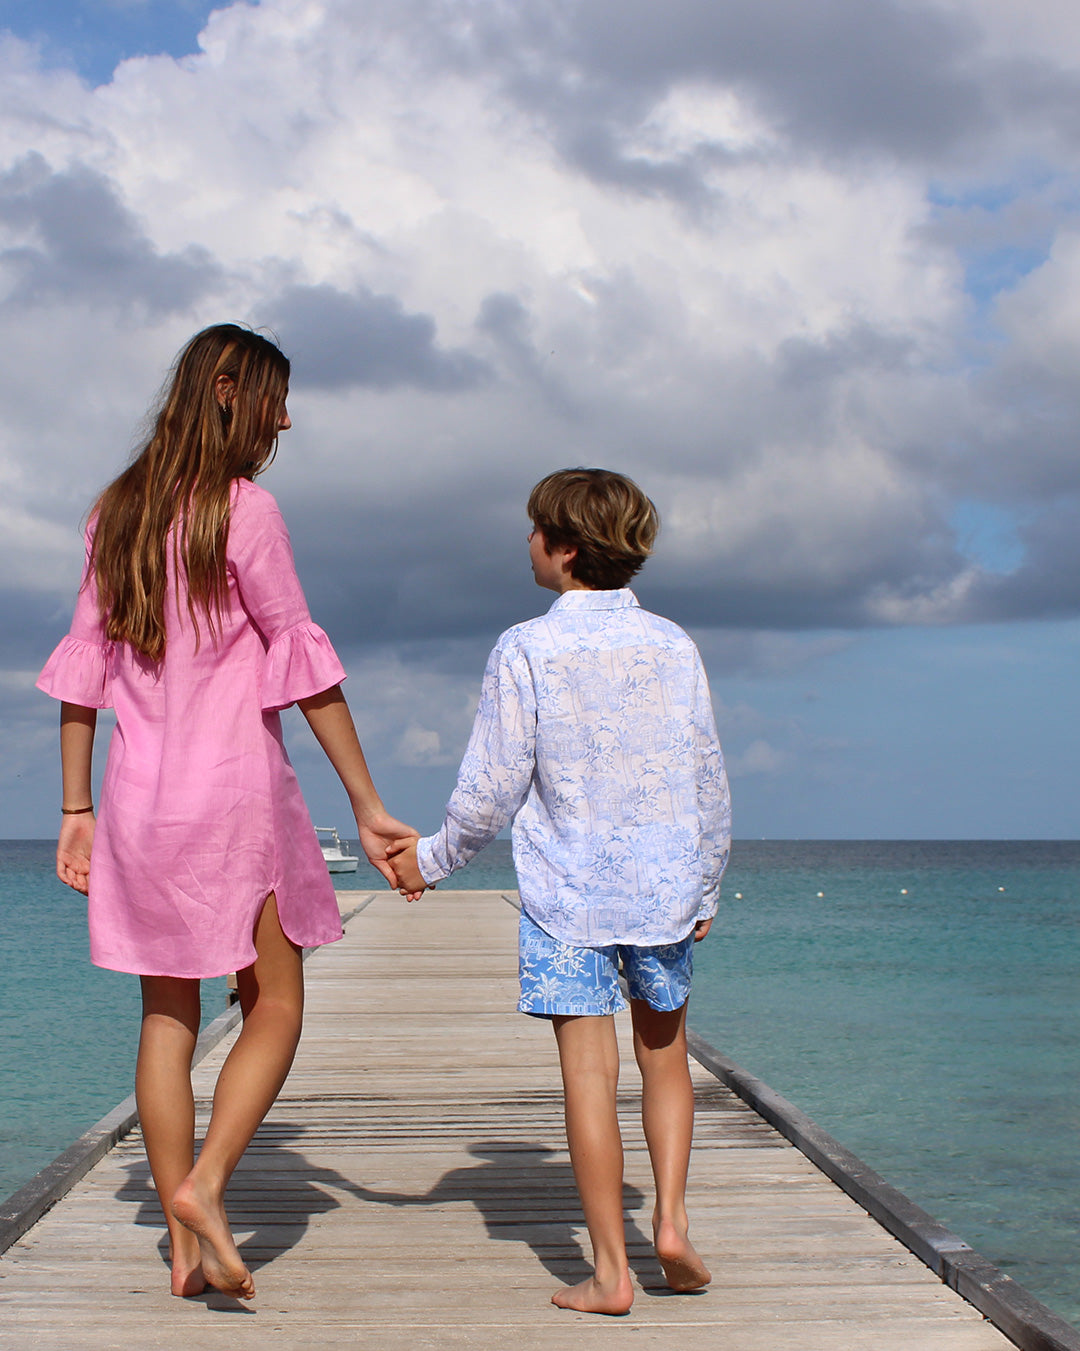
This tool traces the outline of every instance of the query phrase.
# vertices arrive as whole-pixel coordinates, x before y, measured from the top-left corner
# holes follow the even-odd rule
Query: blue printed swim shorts
[[[621,961],[631,999],[644,1000],[657,1011],[673,1011],[681,1007],[689,997],[692,972],[693,932],[674,944],[655,946],[611,945],[598,948],[577,947],[556,939],[541,929],[522,910],[519,925],[519,973],[521,989],[518,1011],[541,1017],[568,1016],[604,1016],[622,1011],[628,1006],[622,996],[618,976]]]

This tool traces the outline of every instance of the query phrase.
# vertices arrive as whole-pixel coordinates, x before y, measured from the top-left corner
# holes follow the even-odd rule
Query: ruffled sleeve
[[[245,608],[268,645],[261,687],[261,704],[264,711],[276,711],[342,683],[346,673],[325,632],[312,621],[297,575],[288,533],[275,500],[266,490],[246,480],[238,480],[232,504],[227,555]]]
[[[309,621],[290,629],[273,640],[268,648],[262,682],[261,703],[263,711],[280,711],[298,700],[318,694],[339,684],[345,679],[346,673],[326,633],[314,622]]]
[[[90,708],[100,709],[112,707],[109,670],[109,645],[86,642],[73,638],[69,633],[54,650],[36,682],[37,687],[56,699]]]
[[[112,643],[105,638],[103,622],[98,608],[96,585],[89,563],[91,536],[87,535],[87,559],[70,631],[53,652],[36,682],[37,687],[58,700],[91,708],[107,708],[112,706],[111,673]]]

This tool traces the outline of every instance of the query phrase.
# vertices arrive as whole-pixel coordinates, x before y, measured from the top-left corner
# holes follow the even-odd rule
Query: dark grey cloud
[[[937,161],[973,139],[993,138],[1001,104],[999,71],[978,60],[978,31],[965,17],[904,0],[673,0],[661,6],[649,0],[572,0],[560,6],[472,6],[469,24],[449,34],[443,24],[417,39],[428,44],[433,62],[455,61],[469,72],[495,76],[518,105],[546,120],[552,140],[567,161],[597,180],[647,195],[666,195],[695,207],[713,195],[703,174],[733,156],[727,147],[708,143],[667,156],[643,156],[631,146],[648,114],[675,85],[694,82],[737,91],[781,133],[784,144],[767,153],[785,156],[807,149],[826,157],[870,154]],[[1072,83],[1035,65],[1013,84],[1035,84],[1052,104],[1075,95]],[[766,152],[755,146],[740,153],[756,158]]]
[[[437,505],[413,484],[383,483],[377,500],[319,495],[295,486],[281,495],[304,585],[315,616],[339,642],[356,649],[384,643],[492,640],[503,628],[546,609],[553,597],[535,586],[527,559],[525,502],[534,480],[563,463],[600,462],[624,468],[649,489],[661,467],[583,453],[583,447],[561,446],[558,459],[532,456],[497,478],[489,469],[464,465],[453,487],[441,489]],[[684,625],[720,629],[773,629],[858,628],[882,622],[873,605],[880,593],[923,595],[960,573],[966,564],[944,530],[925,520],[913,531],[909,517],[899,509],[895,520],[869,523],[863,549],[841,569],[772,567],[773,559],[790,553],[790,524],[785,518],[763,523],[747,549],[724,549],[721,540],[700,559],[679,557],[677,536],[666,548],[668,531],[662,533],[657,556],[647,564],[635,586],[643,600]]]
[[[857,371],[898,372],[918,363],[922,358],[912,335],[888,332],[864,322],[856,322],[817,341],[799,337],[786,339],[778,345],[774,366],[777,387],[793,391],[826,387],[833,381]]]
[[[972,430],[962,471],[986,496],[1022,511],[1026,509],[1039,513],[1059,500],[1080,495],[1080,391],[1070,362],[1052,371],[1032,360],[1007,356],[977,383],[986,418]]]
[[[81,298],[112,307],[133,307],[152,317],[188,309],[218,283],[222,272],[206,251],[192,246],[179,253],[159,254],[107,179],[82,165],[55,173],[40,155],[31,154],[0,176],[0,224],[15,241],[0,250],[0,276],[7,275],[9,303],[27,306]]]
[[[1022,562],[1012,571],[1002,574],[989,569],[978,576],[952,618],[964,622],[994,623],[1021,620],[1051,620],[1074,618],[1080,614],[1080,495],[1055,501],[1018,524],[1016,534],[1023,551]]]
[[[619,85],[653,86],[686,79],[714,80],[744,90],[797,142],[815,141],[830,151],[873,148],[904,156],[935,156],[941,148],[985,124],[987,111],[982,92],[961,60],[971,54],[976,34],[967,24],[936,9],[889,0],[822,0],[810,6],[802,0],[720,0],[672,0],[661,8],[642,0],[586,0],[576,8],[572,52],[582,66]]]
[[[489,294],[482,303],[476,327],[494,338],[507,354],[517,369],[534,373],[536,368],[536,353],[532,337],[532,321],[528,310],[517,296],[502,292]]]
[[[521,503],[484,499],[481,484],[470,483],[455,497],[441,499],[438,512],[426,511],[404,550],[399,522],[410,517],[407,502],[310,504],[284,500],[300,571],[315,616],[339,643],[351,649],[405,644],[422,655],[459,642],[470,652],[469,667],[477,665],[473,643],[488,644],[507,626],[546,610],[553,597],[535,587],[528,565]],[[883,536],[878,547],[841,575],[769,576],[763,561],[783,543],[764,532],[744,557],[731,553],[690,568],[665,557],[663,543],[633,585],[643,604],[690,628],[726,632],[854,630],[906,622],[972,623],[1059,618],[1080,614],[1080,503],[1059,504],[1022,535],[1026,551],[1022,566],[1007,576],[982,571],[952,602],[933,602],[972,567],[943,527],[907,537],[901,529]]]
[[[879,520],[876,536],[868,524],[862,553],[837,569],[806,567],[800,576],[789,567],[770,570],[770,556],[783,557],[788,549],[789,522],[764,523],[749,549],[710,560],[697,569],[667,561],[662,552],[648,566],[640,591],[663,613],[672,614],[681,624],[699,628],[776,630],[857,629],[889,622],[883,618],[883,601],[897,607],[925,600],[964,571],[967,564],[946,531],[927,519],[919,523],[922,529],[904,530],[914,522]]]
[[[706,172],[735,157],[883,157],[904,162],[963,167],[1000,153],[1002,134],[1021,128],[1080,144],[1080,77],[1046,58],[988,57],[975,17],[913,0],[675,0],[660,6],[649,0],[573,0],[549,6],[493,6],[482,0],[468,8],[468,22],[448,27],[441,6],[422,0],[404,14],[399,3],[386,23],[398,34],[407,25],[415,50],[426,52],[431,67],[456,66],[469,76],[495,79],[521,108],[545,121],[553,143],[567,161],[595,180],[646,195],[663,195],[697,208],[716,198],[715,174],[706,183]],[[693,149],[645,157],[633,148],[645,118],[673,87],[690,82],[733,90],[759,111],[781,138],[774,146],[736,150],[704,141]]]
[[[69,628],[75,601],[75,591],[61,599],[37,590],[22,590],[4,586],[0,591],[0,670],[27,669],[37,673],[48,655]],[[76,540],[72,548],[79,548]]]
[[[293,541],[299,570],[314,617],[343,645],[357,648],[397,642],[439,643],[496,634],[512,623],[547,607],[529,569],[525,504],[529,484],[510,493],[492,485],[490,475],[463,470],[458,490],[435,505],[428,496],[414,500],[415,484],[396,486],[388,480],[376,501],[293,492],[281,499]]]
[[[998,70],[996,84],[1002,103],[1012,117],[1039,128],[1074,148],[1080,145],[1080,81],[1074,71],[1061,69],[1048,61],[1028,58],[1009,61]]]
[[[504,292],[496,292],[484,297],[475,325],[478,333],[489,340],[493,347],[497,364],[508,380],[514,382],[523,393],[531,388],[537,392],[546,405],[564,418],[575,419],[582,414],[582,401],[571,389],[567,381],[561,377],[558,363],[551,360],[558,354],[550,350],[545,352],[537,349],[534,317],[518,296]]]
[[[489,376],[484,362],[466,351],[439,347],[435,322],[429,315],[407,312],[398,298],[361,288],[347,294],[328,285],[290,286],[263,308],[263,321],[276,331],[294,364],[295,382],[315,389],[335,389],[359,386],[386,390],[404,384],[441,392],[472,388]]]
[[[713,197],[704,184],[704,172],[715,162],[716,154],[701,151],[676,155],[665,159],[647,158],[626,150],[622,142],[633,126],[621,128],[612,120],[590,116],[587,110],[575,110],[570,103],[560,105],[556,140],[564,156],[595,181],[630,191],[643,196],[673,198],[696,210],[707,207]]]

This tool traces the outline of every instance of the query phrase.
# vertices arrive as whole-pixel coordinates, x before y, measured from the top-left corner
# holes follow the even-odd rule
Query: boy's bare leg
[[[669,1287],[679,1292],[701,1288],[709,1283],[712,1276],[689,1240],[685,1195],[693,1130],[694,1104],[692,1082],[689,1071],[685,1033],[686,1005],[673,1012],[659,1012],[641,1000],[631,1000],[635,1054],[643,1079],[642,1117],[656,1188],[656,1205],[653,1217],[654,1244]]]
[[[199,981],[179,978],[142,976],[143,1015],[136,1071],[136,1098],[147,1156],[169,1231],[172,1294],[179,1296],[197,1295],[206,1287],[198,1239],[173,1216],[172,1203],[175,1192],[192,1167],[194,1154],[194,1106],[191,1083],[191,1061],[197,1037],[200,1017]]]
[[[573,1169],[593,1249],[594,1275],[577,1285],[557,1292],[551,1299],[557,1306],[584,1312],[624,1315],[631,1307],[634,1294],[626,1257],[623,1203],[623,1155],[616,1100],[619,1066],[617,1042],[612,1016],[554,1017],[553,1024],[558,1045],[564,1090],[567,1137]]]
[[[239,997],[244,1016],[242,1030],[219,1074],[211,1118],[198,1160],[173,1197],[173,1214],[198,1237],[206,1280],[224,1292],[246,1300],[254,1296],[254,1281],[234,1242],[224,1206],[225,1189],[232,1172],[288,1075],[300,1036],[303,1008],[303,982],[300,951],[286,938],[279,921],[274,894],[269,895],[256,926],[255,943],[258,956],[253,966],[237,973]]]

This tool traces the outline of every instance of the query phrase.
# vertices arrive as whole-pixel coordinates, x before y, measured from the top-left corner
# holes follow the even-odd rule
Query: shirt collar
[[[628,587],[616,590],[568,590],[557,597],[550,607],[549,612],[566,609],[581,610],[605,610],[639,606],[638,600]]]

